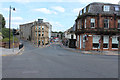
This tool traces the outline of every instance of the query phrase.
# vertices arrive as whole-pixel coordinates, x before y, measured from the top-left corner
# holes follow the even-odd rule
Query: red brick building
[[[76,41],[77,39],[76,44],[77,48],[83,50],[118,50],[119,47],[120,49],[120,44],[119,46],[120,41],[118,41],[118,39],[120,36],[120,5],[115,4],[103,3],[92,3],[88,5],[80,11],[78,16],[76,20],[76,28],[75,32],[76,36]]]

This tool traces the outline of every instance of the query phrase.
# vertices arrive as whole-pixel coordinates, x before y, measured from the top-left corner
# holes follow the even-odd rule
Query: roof
[[[105,15],[103,14],[107,15],[105,14],[110,15],[117,14],[115,15],[120,16],[120,5],[116,4],[106,3],[98,2],[94,2],[92,3],[91,3],[84,7],[79,13],[78,17],[80,17],[84,15],[97,15],[99,13],[100,14],[102,14]],[[105,5],[109,5],[110,7],[110,11],[103,11],[103,6]],[[119,7],[119,11],[115,11],[115,7],[118,6]],[[84,12],[84,9],[86,9],[86,12]]]

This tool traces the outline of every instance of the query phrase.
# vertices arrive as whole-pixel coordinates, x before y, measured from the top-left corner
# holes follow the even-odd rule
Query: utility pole
[[[15,8],[14,8],[10,6],[9,11],[9,50],[10,48],[10,33],[11,21],[11,10],[12,8],[15,12]]]
[[[9,50],[10,48],[10,33],[11,21],[11,7],[10,5],[9,14]]]

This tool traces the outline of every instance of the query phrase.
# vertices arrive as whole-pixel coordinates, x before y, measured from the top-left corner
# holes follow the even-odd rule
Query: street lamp
[[[11,21],[11,10],[12,8],[14,12],[15,10],[16,9],[10,6],[9,11],[9,50],[10,48],[10,33]]]

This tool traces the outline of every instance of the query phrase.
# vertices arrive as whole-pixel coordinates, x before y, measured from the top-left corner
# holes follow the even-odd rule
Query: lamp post
[[[15,8],[14,8],[10,6],[9,11],[9,50],[10,48],[10,33],[11,21],[11,10],[12,8],[15,12]]]

